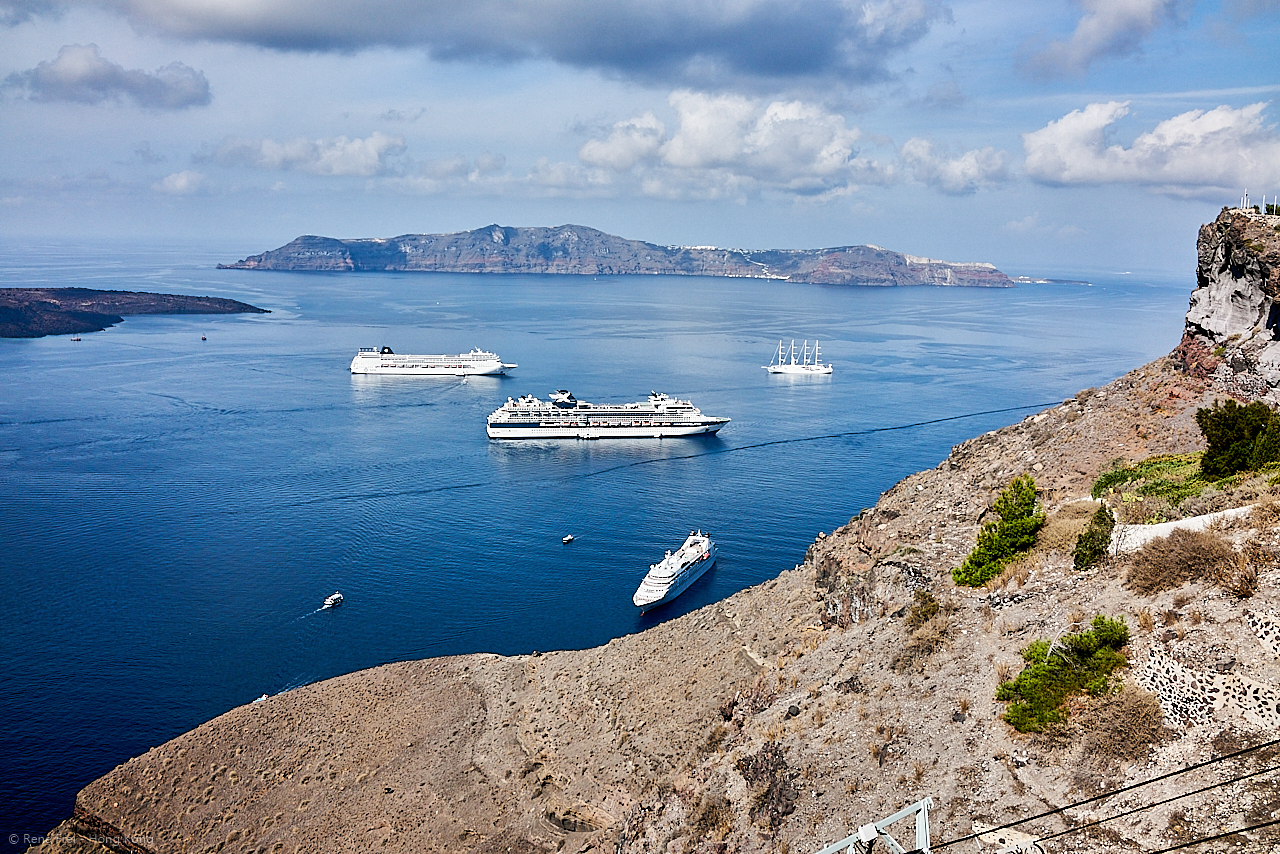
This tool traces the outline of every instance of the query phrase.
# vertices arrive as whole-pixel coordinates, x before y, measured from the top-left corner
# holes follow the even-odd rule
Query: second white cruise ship
[[[529,394],[514,400],[510,398],[498,409],[488,416],[486,430],[490,438],[509,439],[570,438],[589,439],[612,438],[658,438],[713,434],[729,422],[728,418],[703,415],[690,401],[676,399],[652,391],[647,401],[621,404],[593,404],[577,400],[568,390],[557,390],[546,402]]]
[[[350,368],[352,374],[427,375],[434,376],[503,375],[519,365],[503,363],[496,353],[476,348],[467,353],[455,355],[409,355],[395,354],[390,347],[384,346],[380,348],[361,348],[352,361]]]

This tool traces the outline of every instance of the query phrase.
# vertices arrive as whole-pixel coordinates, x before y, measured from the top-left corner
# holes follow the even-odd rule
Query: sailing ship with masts
[[[822,363],[818,342],[816,339],[811,351],[806,338],[798,351],[793,338],[789,347],[784,346],[784,342],[780,340],[776,351],[770,364],[762,367],[772,374],[792,374],[819,375],[832,374],[833,365]]]

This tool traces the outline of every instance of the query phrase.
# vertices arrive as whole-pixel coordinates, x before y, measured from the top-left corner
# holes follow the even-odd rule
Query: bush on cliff
[[[1099,563],[1107,555],[1115,522],[1109,507],[1103,503],[1093,515],[1088,525],[1078,538],[1073,553],[1074,566],[1077,571],[1082,571],[1090,568]]]
[[[1036,533],[1045,522],[1045,514],[1036,512],[1036,497],[1034,480],[1028,473],[1013,479],[994,504],[993,509],[999,518],[984,525],[979,533],[976,546],[962,564],[952,570],[953,580],[958,584],[977,587],[999,574],[1009,560],[1029,550],[1034,543]]]
[[[1000,684],[995,699],[1010,703],[1003,717],[1020,732],[1037,732],[1066,719],[1065,702],[1071,695],[1086,692],[1093,696],[1101,696],[1112,691],[1112,671],[1128,662],[1120,650],[1128,643],[1129,631],[1123,618],[1110,619],[1098,614],[1094,619],[1089,630],[1065,635],[1055,642],[1043,639],[1033,642],[1020,652],[1027,665],[1015,679]]]
[[[1258,471],[1269,463],[1280,460],[1280,415],[1260,401],[1243,406],[1231,399],[1216,403],[1212,407],[1198,409],[1195,417],[1208,446],[1201,460],[1201,471],[1205,477],[1220,478],[1242,471]]]

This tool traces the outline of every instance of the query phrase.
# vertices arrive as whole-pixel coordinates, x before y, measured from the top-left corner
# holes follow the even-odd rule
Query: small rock
[[[386,794],[390,794],[394,792],[394,789],[390,787],[384,787],[384,793]]]
[[[958,712],[953,713],[952,718],[953,722],[959,723],[963,723],[968,718],[965,712]]]
[[[794,718],[800,714],[800,710],[798,706],[793,704],[788,707],[785,717],[788,718]]]

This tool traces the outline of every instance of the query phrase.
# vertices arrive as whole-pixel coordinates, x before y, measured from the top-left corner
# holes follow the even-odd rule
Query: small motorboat
[[[343,603],[344,599],[343,595],[339,592],[336,591],[325,599],[322,609],[331,609]]]
[[[202,335],[201,338],[202,341],[207,341],[207,337]]]
[[[80,336],[74,336],[69,339],[73,342],[79,342],[82,340]]]
[[[571,534],[567,534],[562,537],[562,543],[567,545],[575,540],[575,536]]]

